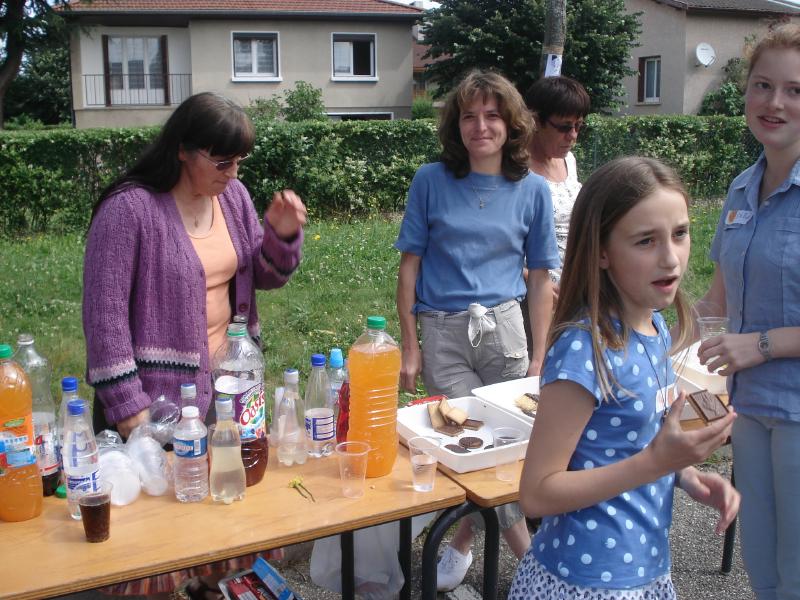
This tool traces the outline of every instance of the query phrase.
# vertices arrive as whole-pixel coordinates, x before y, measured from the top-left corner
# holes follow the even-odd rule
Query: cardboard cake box
[[[493,467],[498,456],[513,456],[520,460],[524,458],[532,427],[531,423],[491,403],[474,396],[447,399],[450,405],[464,410],[471,419],[482,421],[483,425],[477,430],[464,429],[459,435],[450,436],[434,431],[431,425],[427,404],[419,404],[403,408],[398,411],[398,433],[405,444],[411,438],[417,436],[429,436],[439,438],[442,443],[438,450],[434,453],[440,463],[459,473],[463,473]],[[513,427],[519,429],[524,436],[521,442],[498,448],[484,448],[493,444],[492,430],[498,427]],[[479,437],[483,443],[482,448],[473,449],[466,453],[457,453],[445,447],[447,445],[458,445],[458,440],[465,437]]]
[[[219,581],[220,591],[227,600],[302,600],[302,598],[293,592],[289,587],[285,579],[263,558],[259,557],[255,562],[252,569],[240,572]]]

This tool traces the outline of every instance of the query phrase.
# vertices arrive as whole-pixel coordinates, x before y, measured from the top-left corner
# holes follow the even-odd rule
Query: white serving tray
[[[479,398],[499,407],[505,411],[523,420],[531,426],[534,419],[524,413],[516,406],[515,401],[518,397],[525,393],[539,394],[539,376],[532,376],[494,384],[473,389],[472,393]]]
[[[673,359],[673,367],[676,373],[680,374],[682,378],[692,383],[701,389],[705,389],[714,394],[727,394],[726,377],[709,372],[706,366],[700,363],[697,353],[700,342],[698,341]]]
[[[433,452],[440,463],[459,473],[465,473],[495,466],[497,456],[524,458],[532,427],[530,421],[526,421],[493,404],[473,396],[447,399],[451,406],[460,408],[466,412],[470,418],[483,421],[484,425],[477,431],[467,429],[457,436],[447,436],[434,431],[431,426],[427,404],[409,406],[398,410],[398,433],[404,442],[415,436],[431,436],[443,440],[440,448]],[[476,449],[464,454],[456,453],[444,447],[448,444],[457,444],[461,437],[472,436],[482,438],[484,445],[493,444],[492,429],[505,426],[519,428],[523,434],[523,441],[500,448]]]
[[[676,380],[676,398],[678,393],[683,390],[687,395],[706,389],[679,375]],[[680,420],[691,420],[700,418],[692,406],[687,400],[681,414]]]

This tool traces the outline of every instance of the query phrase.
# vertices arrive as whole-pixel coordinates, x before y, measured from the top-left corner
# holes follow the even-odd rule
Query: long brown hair
[[[442,112],[438,130],[438,135],[443,148],[440,159],[457,178],[464,178],[470,171],[469,156],[461,138],[459,123],[461,111],[478,97],[482,98],[484,102],[491,97],[496,100],[499,112],[507,128],[507,138],[502,149],[501,173],[508,179],[517,182],[528,174],[528,146],[535,126],[520,94],[507,78],[493,72],[475,71],[468,74],[448,96]]]
[[[548,340],[549,348],[566,328],[577,326],[588,328],[591,333],[594,359],[599,386],[604,399],[610,399],[613,381],[604,357],[604,349],[620,350],[627,344],[631,329],[623,322],[619,332],[614,324],[614,317],[623,315],[622,299],[606,270],[600,268],[601,253],[615,225],[637,204],[663,187],[681,193],[688,204],[689,198],[681,180],[674,170],[655,159],[635,156],[614,159],[593,172],[580,191],[572,211],[558,301]],[[675,301],[680,333],[679,340],[673,342],[673,347],[681,347],[690,333],[691,316],[689,304],[679,289]],[[588,320],[588,326],[578,325],[584,319]]]

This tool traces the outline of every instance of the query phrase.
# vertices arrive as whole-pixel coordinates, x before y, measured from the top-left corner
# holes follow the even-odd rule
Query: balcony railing
[[[191,74],[114,74],[110,75],[100,74],[83,75],[86,106],[166,106],[179,104],[185,99],[191,95]]]

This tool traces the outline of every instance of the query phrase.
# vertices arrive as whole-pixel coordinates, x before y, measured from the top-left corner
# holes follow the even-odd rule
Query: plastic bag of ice
[[[163,495],[169,490],[169,486],[172,479],[172,470],[169,464],[166,453],[155,436],[156,429],[155,424],[145,424],[137,426],[131,433],[125,447],[126,452],[136,465],[143,490],[150,495],[158,496]]]

